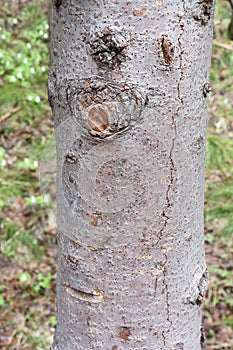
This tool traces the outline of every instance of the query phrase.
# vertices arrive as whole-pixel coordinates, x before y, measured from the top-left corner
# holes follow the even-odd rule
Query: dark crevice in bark
[[[77,259],[74,257],[70,255],[64,255],[66,261],[68,266],[72,267],[71,268],[75,270],[77,269],[79,264]]]
[[[182,57],[183,52],[182,51],[182,46],[181,39],[184,32],[184,25],[182,21],[183,17],[186,12],[184,1],[183,2],[183,6],[184,12],[183,16],[180,16],[180,22],[179,20],[180,29],[180,33],[178,41],[180,52],[179,56],[180,64],[179,63],[180,77],[177,86],[178,106],[175,113],[172,117],[172,127],[174,131],[174,136],[172,140],[172,143],[169,156],[170,168],[170,181],[167,188],[166,195],[166,209],[164,210],[162,215],[165,219],[163,227],[160,231],[159,238],[159,242],[161,239],[170,219],[166,212],[171,206],[170,195],[174,182],[175,163],[173,156],[174,148],[177,135],[177,128],[176,119],[180,112],[180,109],[183,104],[183,99],[181,95],[181,83],[184,77]],[[166,266],[168,258],[167,254],[167,250],[163,247],[162,251],[165,258],[165,262],[163,268],[163,283],[165,288],[166,298],[166,304],[167,320],[169,325],[167,332],[163,331],[162,333],[164,346],[166,346],[166,340],[167,338],[166,333],[169,333],[172,325],[172,321],[170,317],[169,289],[167,282],[167,275]]]
[[[59,9],[59,8],[62,4],[62,0],[55,0],[53,1],[56,8]]]
[[[206,342],[206,338],[204,328],[202,324],[201,328],[200,332],[201,332],[200,340],[201,348],[203,350],[205,349],[207,344]]]

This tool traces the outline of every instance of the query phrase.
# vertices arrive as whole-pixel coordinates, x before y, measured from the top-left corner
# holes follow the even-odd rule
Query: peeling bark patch
[[[198,285],[198,289],[199,293],[197,298],[196,300],[196,304],[198,305],[202,304],[205,294],[207,290],[209,280],[209,276],[208,269],[206,269],[201,278]]]
[[[197,290],[195,291],[193,296],[187,298],[187,302],[191,304],[192,305],[196,305],[200,306],[202,304],[207,291],[208,284],[209,278],[209,274],[207,268],[199,280],[197,287]]]
[[[97,33],[96,33],[89,43],[90,47],[90,54],[98,63],[102,65],[106,65],[110,68],[117,66],[126,59],[126,48],[129,41],[129,37],[125,31],[117,29],[118,30],[107,27]]]
[[[205,83],[207,84],[204,84],[203,89],[203,96],[206,98],[211,91],[211,87],[209,83]]]
[[[121,339],[123,339],[125,342],[129,341],[129,338],[131,334],[131,329],[128,327],[121,327],[119,331],[119,335]]]
[[[67,90],[67,101],[71,111],[76,117],[78,122],[88,134],[102,139],[108,136],[112,136],[127,129],[137,121],[139,122],[142,110],[147,102],[146,96],[144,98],[135,86],[131,86],[126,83],[118,84],[114,82],[106,80],[100,77],[94,77],[92,78],[84,79],[77,82],[69,82],[69,86]]]
[[[213,0],[206,0],[202,1],[197,1],[195,5],[193,6],[195,7],[193,15],[194,19],[201,22],[202,25],[206,25],[211,17],[212,16],[213,8]]]
[[[157,41],[158,41],[158,54],[162,64],[167,65],[171,65],[173,62],[174,52],[175,50],[173,45],[170,39],[167,34],[164,34],[160,36]]]

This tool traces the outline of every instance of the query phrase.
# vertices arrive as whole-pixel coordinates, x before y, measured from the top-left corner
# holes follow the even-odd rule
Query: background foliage
[[[0,348],[6,350],[48,350],[56,323],[55,312],[55,226],[49,219],[44,208],[44,196],[40,193],[39,178],[39,165],[43,152],[53,128],[53,121],[47,100],[48,48],[48,35],[47,1],[34,0],[29,2],[25,0],[20,2],[14,1],[2,4],[0,10],[0,128],[0,240]],[[209,131],[207,143],[205,218],[205,233],[207,260],[211,275],[209,290],[204,307],[204,324],[208,341],[207,349],[233,349],[233,264],[232,260],[233,244],[232,234],[233,220],[233,107],[233,44],[229,37],[229,28],[232,12],[228,1],[218,0],[216,10],[211,76],[212,92],[210,96],[209,113]]]

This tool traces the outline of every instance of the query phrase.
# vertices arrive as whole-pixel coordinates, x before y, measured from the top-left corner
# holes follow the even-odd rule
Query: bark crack
[[[168,329],[165,333],[165,331],[162,332],[164,346],[166,346],[166,339],[167,341],[166,333],[169,333],[170,331],[171,325],[172,327],[172,322],[170,318],[170,311],[169,294],[169,290],[167,282],[167,274],[166,265],[168,257],[167,256],[167,251],[165,248],[163,251],[164,258],[165,256],[165,261],[163,269],[163,282],[165,290],[166,306],[167,319],[168,325]]]
[[[170,171],[170,181],[167,188],[166,195],[166,207],[162,214],[164,219],[164,223],[162,228],[159,233],[159,238],[158,243],[161,242],[162,237],[170,219],[169,214],[167,213],[172,205],[170,197],[170,193],[174,184],[175,163],[173,155],[177,133],[177,124],[176,120],[180,112],[181,107],[183,104],[183,99],[181,93],[181,83],[184,78],[183,63],[183,57],[182,44],[181,40],[184,32],[184,28],[183,17],[185,16],[186,12],[185,4],[184,0],[182,1],[183,9],[183,14],[179,17],[180,34],[178,38],[179,52],[180,50],[179,57],[179,61],[180,59],[179,66],[180,76],[177,85],[178,106],[175,112],[172,116],[172,128],[174,131],[174,135],[172,139],[172,142],[169,155]],[[165,289],[166,307],[167,318],[168,326],[167,330],[162,332],[164,347],[166,347],[167,335],[170,331],[172,325],[172,321],[170,315],[169,289],[167,281],[167,269],[166,267],[168,259],[167,250],[166,248],[162,248],[162,250],[165,260],[163,267],[163,284]]]

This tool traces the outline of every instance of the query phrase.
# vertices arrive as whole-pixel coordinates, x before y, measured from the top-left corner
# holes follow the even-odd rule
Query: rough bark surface
[[[201,305],[208,282],[208,275],[205,262],[203,232],[203,201],[208,82],[210,64],[214,1],[166,0],[102,1],[54,0],[51,15],[51,67],[49,81],[49,96],[55,119],[58,168],[58,266],[57,289],[58,322],[52,350],[100,349],[113,350],[127,349],[160,350],[199,350],[203,346],[204,338],[201,323]]]

